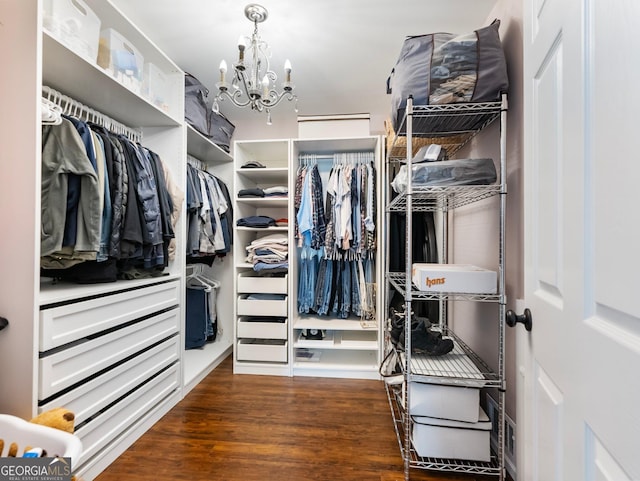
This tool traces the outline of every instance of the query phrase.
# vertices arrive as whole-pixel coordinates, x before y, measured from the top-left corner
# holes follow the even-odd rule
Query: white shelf
[[[306,316],[296,318],[293,325],[294,329],[320,329],[333,330],[364,331],[377,332],[377,328],[365,328],[361,325],[360,320],[355,318],[349,319],[330,318],[319,316]]]
[[[257,161],[268,167],[280,167],[286,169],[288,165],[289,147],[289,143],[288,139],[276,139],[272,140],[249,140],[236,143],[235,156],[239,167],[248,161]],[[253,169],[243,169],[247,171]]]
[[[294,355],[293,365],[294,371],[294,375],[303,375],[305,371],[309,371],[310,375],[324,375],[332,377],[352,377],[375,378],[379,377],[378,372],[377,353],[372,351],[354,351],[332,350],[316,350],[319,355],[318,360],[301,361]]]
[[[288,197],[240,197],[235,200],[239,204],[249,205],[253,207],[259,208],[270,207],[287,207],[289,201]]]
[[[270,227],[264,228],[254,227],[236,226],[236,230],[240,231],[257,232],[288,232],[288,227]]]
[[[126,15],[109,1],[101,0],[84,0],[91,9],[101,19],[101,30],[108,28],[114,28],[143,54],[145,62],[152,62],[162,70],[167,73],[180,70],[172,60],[164,54],[160,48],[146,35],[130,21]]]
[[[268,168],[240,168],[236,169],[236,173],[241,176],[248,178],[257,183],[266,183],[281,182],[286,185],[288,182],[288,174],[289,172],[287,167],[281,167],[272,168],[266,167]]]
[[[377,337],[377,333],[373,331],[368,332],[364,331],[327,331],[324,338],[320,340],[308,340],[303,337],[302,332],[299,332],[294,346],[296,348],[321,349],[336,350],[348,350],[377,351],[379,347]]]
[[[47,34],[43,32],[43,84],[53,88],[94,109],[132,128],[164,126],[177,126],[182,124],[183,118],[173,117],[149,102],[144,98],[121,84],[100,67],[87,61]]]
[[[205,162],[230,162],[233,160],[232,156],[199,132],[190,125],[186,123],[187,129],[187,152],[194,157]]]
[[[236,268],[241,269],[253,269],[253,264],[246,262],[241,262],[243,263],[238,263],[236,264]]]

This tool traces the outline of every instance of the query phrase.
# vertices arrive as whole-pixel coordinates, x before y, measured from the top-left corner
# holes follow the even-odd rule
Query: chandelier
[[[258,32],[258,24],[266,20],[269,12],[259,4],[248,4],[244,11],[246,17],[254,23],[254,30],[251,37],[241,36],[238,42],[238,62],[233,64],[233,77],[230,85],[227,81],[227,65],[225,59],[220,62],[220,80],[216,85],[218,92],[213,102],[213,110],[219,112],[219,102],[227,98],[238,107],[245,107],[250,106],[252,110],[260,112],[267,111],[267,124],[271,125],[271,109],[280,103],[285,98],[290,101],[295,100],[297,113],[297,96],[292,93],[294,88],[291,82],[291,63],[286,59],[284,66],[284,80],[281,91],[276,90],[277,75],[270,68],[270,61],[271,53],[268,43],[262,40]]]

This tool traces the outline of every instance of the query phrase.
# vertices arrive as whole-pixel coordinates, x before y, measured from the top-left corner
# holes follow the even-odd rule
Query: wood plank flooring
[[[231,357],[224,362],[102,473],[95,481],[137,480],[142,481],[183,480],[252,481],[404,481],[403,466],[382,381],[327,379],[322,378],[233,375]],[[411,480],[420,481],[430,480],[471,481],[497,478],[463,475],[446,475],[411,469]]]

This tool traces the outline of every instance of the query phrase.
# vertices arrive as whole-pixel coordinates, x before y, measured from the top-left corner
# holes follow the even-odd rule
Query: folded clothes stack
[[[288,239],[286,234],[272,234],[257,239],[251,242],[246,248],[248,254],[247,261],[253,264],[255,271],[279,269],[288,269]]]
[[[244,217],[237,220],[237,225],[241,227],[264,228],[272,227],[277,225],[276,220],[268,216],[247,216],[249,217]]]
[[[265,197],[287,197],[288,195],[288,187],[284,186],[275,186],[271,187],[265,188],[263,190]]]
[[[265,165],[258,161],[252,160],[254,161],[248,161],[244,163],[241,167],[242,168],[266,168],[266,166]]]
[[[274,187],[263,188],[265,189],[259,187],[253,188],[242,189],[238,191],[238,198],[256,197],[260,198],[264,197],[271,198],[286,198],[288,195],[288,188],[285,186],[272,186]]]
[[[265,195],[263,189],[259,188],[250,188],[246,189],[241,189],[238,193],[238,197],[240,198],[253,197],[264,197]]]

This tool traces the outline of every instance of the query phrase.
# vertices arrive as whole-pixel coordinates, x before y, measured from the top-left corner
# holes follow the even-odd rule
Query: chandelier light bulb
[[[227,71],[227,65],[225,60],[221,60],[219,68],[220,72],[220,82],[223,83],[225,82],[225,75]]]
[[[239,58],[239,64],[242,64],[244,61],[244,52],[246,48],[246,39],[244,36],[240,36],[238,40]]]
[[[292,68],[289,59],[286,59],[284,65],[285,77],[285,81],[288,85],[291,81],[291,72]]]

